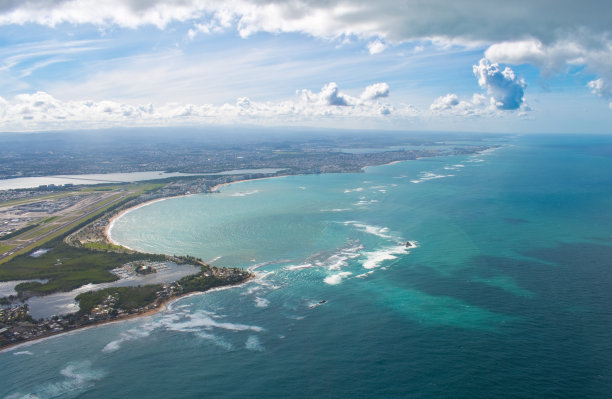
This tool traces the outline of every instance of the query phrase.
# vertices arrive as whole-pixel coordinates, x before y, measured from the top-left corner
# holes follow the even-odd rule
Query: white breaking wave
[[[369,225],[355,221],[347,221],[343,223],[346,225],[351,225],[357,228],[361,231],[370,234],[383,238],[388,239],[393,239],[394,237],[388,234],[389,228],[385,227],[381,227],[372,225]]]
[[[18,352],[14,352],[13,355],[30,355],[30,356],[34,354],[30,351],[20,351]]]
[[[85,391],[94,387],[94,383],[105,377],[106,373],[99,370],[92,370],[90,361],[84,361],[80,362],[71,362],[59,372],[65,378],[62,381],[44,384],[38,387],[34,388],[31,392],[25,393],[20,392],[9,395],[4,399],[30,399],[63,398],[74,397],[78,396]]]
[[[359,251],[363,249],[363,246],[359,244],[354,244],[354,245],[341,248],[335,253],[322,260],[316,260],[312,263],[319,267],[324,267],[331,271],[339,270],[344,267],[348,265],[348,260],[353,259],[359,257]]]
[[[352,209],[348,208],[335,208],[333,209],[321,209],[321,212],[342,212],[349,211]]]
[[[257,351],[262,352],[266,350],[260,342],[257,336],[253,335],[250,335],[247,339],[246,343],[245,344],[246,349],[253,351]]]
[[[374,199],[372,200],[361,200],[355,203],[354,204],[354,205],[359,206],[364,206],[379,202],[379,201]]]
[[[383,248],[375,251],[367,252],[363,253],[364,258],[360,262],[365,269],[373,269],[377,268],[381,266],[383,262],[396,259],[400,255],[404,255],[409,253],[408,248],[404,245],[397,245]]]
[[[216,335],[201,331],[195,333],[196,336],[203,339],[208,340],[212,342],[218,346],[228,351],[232,350],[234,349],[233,345],[229,342],[220,337],[216,336]]]
[[[295,265],[291,265],[284,267],[284,271],[285,270],[293,271],[319,267],[310,263],[303,263],[305,264]]]
[[[346,189],[345,188],[344,193],[359,192],[363,191],[365,189],[362,187],[356,187],[358,188],[350,189]]]
[[[229,195],[229,196],[234,197],[242,197],[255,194],[259,192],[259,190],[250,190],[252,191],[247,191],[234,193]]]
[[[123,343],[147,337],[156,329],[164,329],[168,331],[172,331],[194,333],[202,338],[211,339],[210,332],[215,329],[233,331],[244,331],[261,332],[265,330],[262,327],[237,323],[223,322],[215,320],[222,317],[210,312],[202,311],[202,310],[192,313],[186,307],[182,311],[171,314],[165,315],[159,319],[151,321],[140,326],[121,333],[119,338],[108,343],[102,350],[104,352],[113,352],[120,349]]]
[[[174,320],[170,322],[163,322],[162,326],[171,331],[188,332],[193,332],[194,330],[206,329],[210,329],[214,328],[235,331],[249,331],[260,332],[264,330],[262,327],[228,322],[219,322],[213,319],[210,314],[200,311],[198,311],[178,320]]]
[[[339,272],[341,273],[334,274],[326,277],[324,280],[325,283],[331,285],[336,285],[340,284],[343,280],[353,274],[350,272]]]
[[[415,179],[410,181],[413,183],[421,183],[426,181],[448,177],[452,177],[455,175],[451,174],[446,175],[442,174],[436,174],[432,172],[422,172],[419,179]]]
[[[261,308],[265,308],[269,306],[270,302],[270,301],[264,298],[258,297],[256,297],[255,300],[255,306]]]

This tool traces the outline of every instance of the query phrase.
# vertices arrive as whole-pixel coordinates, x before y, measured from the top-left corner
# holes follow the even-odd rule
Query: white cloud
[[[342,93],[335,82],[331,82],[324,86],[319,93],[314,93],[310,90],[304,88],[301,92],[302,99],[306,102],[322,106],[358,106],[382,98],[388,97],[389,93],[389,88],[388,84],[383,82],[370,85],[366,87],[358,98]]]
[[[612,39],[610,35],[592,36],[594,35],[581,32],[579,34],[547,44],[535,39],[499,43],[491,45],[485,52],[485,57],[493,62],[516,64],[530,63],[542,69],[545,74],[564,72],[568,67],[577,66],[582,66],[599,77],[588,84],[594,94],[606,98],[610,97],[610,88],[605,82],[612,81]]]
[[[368,43],[367,47],[370,54],[372,54],[372,55],[381,53],[385,50],[386,46],[387,45],[378,39]]]
[[[355,104],[355,99],[340,92],[338,86],[334,81],[324,86],[319,93],[314,93],[307,89],[301,90],[301,96],[304,101],[308,103],[313,103],[322,106],[347,106],[350,104]]]
[[[144,25],[154,25],[162,30],[174,22],[190,23],[193,27],[187,32],[191,37],[201,32],[235,29],[244,38],[258,32],[281,33],[302,33],[316,37],[331,38],[350,36],[371,39],[369,49],[373,54],[382,51],[385,45],[383,41],[394,42],[429,40],[440,43],[469,44],[491,44],[529,39],[546,45],[562,47],[577,35],[588,37],[582,44],[594,50],[609,38],[611,30],[609,17],[612,13],[612,3],[607,0],[592,0],[586,5],[574,1],[534,0],[516,0],[512,2],[493,2],[486,0],[470,0],[450,4],[445,0],[420,1],[416,0],[399,1],[391,0],[370,1],[352,0],[331,1],[317,0],[195,0],[74,0],[66,1],[31,0],[0,5],[0,25],[35,23],[50,26],[61,24],[91,24],[104,27],[115,26],[134,28]]]
[[[131,28],[143,25],[153,25],[162,28],[175,21],[194,21],[198,23],[214,19],[219,26],[234,26],[244,37],[259,31],[274,32],[300,32],[320,37],[335,37],[345,35],[354,35],[364,37],[384,37],[396,41],[441,37],[477,41],[500,42],[525,37],[533,37],[545,42],[551,42],[561,34],[587,29],[596,34],[610,31],[609,16],[612,12],[612,6],[608,0],[590,0],[588,6],[575,2],[517,0],[513,2],[492,2],[485,0],[473,0],[450,4],[446,0],[408,1],[381,0],[376,2],[353,0],[334,1],[312,0],[294,0],[290,2],[279,0],[107,0],[103,2],[95,0],[64,1],[31,0],[0,4],[0,24],[35,23],[52,26],[63,23],[79,24],[114,25]]]
[[[473,65],[473,73],[478,79],[479,84],[491,97],[496,108],[503,110],[514,110],[519,108],[523,102],[524,92],[526,85],[523,79],[517,78],[512,70],[508,66],[502,71],[497,63],[491,64],[486,58],[482,58],[478,65]]]
[[[435,100],[430,107],[430,109],[436,111],[443,110],[447,110],[459,104],[458,96],[455,94],[447,94],[447,95],[439,97]]]
[[[612,87],[607,82],[600,78],[595,80],[588,82],[587,86],[591,89],[592,93],[599,96],[608,98],[612,96]]]
[[[232,104],[228,103],[219,106],[207,104],[202,105],[173,103],[169,103],[157,106],[152,104],[140,104],[136,105],[111,101],[62,101],[44,92],[16,95],[13,101],[8,101],[0,97],[0,123],[7,131],[40,130],[59,128],[95,128],[119,125],[138,126],[196,124],[207,123],[218,124],[237,123],[274,124],[311,122],[329,118],[340,120],[379,119],[395,113],[396,108],[389,104],[382,104],[374,100],[388,95],[388,84],[378,83],[367,87],[362,93],[368,93],[365,100],[341,93],[337,85],[333,82],[326,85],[318,93],[303,89],[297,99],[278,102],[261,102],[242,97]],[[398,108],[398,116],[407,117],[415,115],[410,106]]]
[[[600,78],[595,80],[594,80],[587,83],[587,87],[589,87],[592,93],[600,97],[607,99],[612,99],[612,87],[605,79]],[[609,103],[609,107],[612,111],[612,102]]]
[[[361,101],[370,101],[381,98],[388,97],[389,95],[389,87],[387,83],[381,82],[383,83],[377,83],[367,86],[364,90],[360,96]]]
[[[439,97],[430,105],[430,109],[434,115],[446,115],[468,117],[491,116],[500,116],[501,114],[500,110],[495,105],[494,100],[482,94],[476,93],[469,99],[460,100],[458,96],[452,92],[443,96]]]

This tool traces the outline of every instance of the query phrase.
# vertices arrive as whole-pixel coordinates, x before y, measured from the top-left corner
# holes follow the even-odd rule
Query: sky
[[[612,133],[612,2],[608,0],[519,0],[509,1],[385,0],[371,1],[273,0],[0,0],[0,132],[100,129],[114,127],[232,125],[289,126],[389,130],[427,130],[529,133]]]

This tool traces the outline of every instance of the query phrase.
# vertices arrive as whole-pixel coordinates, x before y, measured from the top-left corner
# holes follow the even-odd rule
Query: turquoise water
[[[134,210],[118,220],[112,230],[113,239],[138,250],[195,255],[220,266],[240,266],[257,271],[257,279],[241,287],[180,299],[166,312],[148,318],[109,325],[65,335],[0,354],[0,398],[57,398],[165,397],[178,398],[373,398],[610,397],[612,393],[612,272],[612,138],[600,136],[527,136],[504,140],[501,148],[478,155],[429,158],[369,168],[361,174],[295,176],[234,184],[223,188],[221,193],[169,199]],[[405,248],[406,240],[415,243],[415,248]]]

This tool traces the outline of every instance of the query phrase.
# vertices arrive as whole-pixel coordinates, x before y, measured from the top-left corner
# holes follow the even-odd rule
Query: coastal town
[[[0,307],[0,349],[12,345],[27,341],[98,324],[121,320],[137,316],[149,315],[160,310],[171,300],[193,292],[202,292],[215,287],[240,284],[254,276],[249,272],[235,268],[218,268],[203,264],[201,272],[174,282],[151,286],[137,287],[140,291],[145,290],[147,295],[140,302],[130,302],[127,297],[131,294],[129,287],[113,288],[103,290],[102,296],[92,303],[89,297],[100,297],[100,293],[86,293],[77,298],[81,306],[79,312],[63,315],[56,315],[46,319],[35,320],[28,314],[28,304],[19,304],[10,306]],[[83,303],[90,303],[89,307]]]

